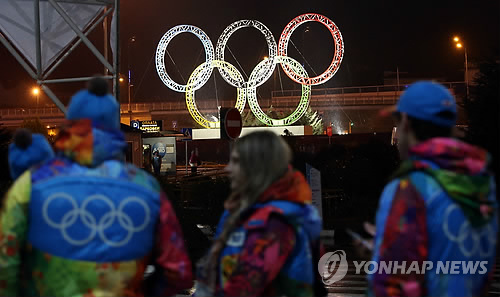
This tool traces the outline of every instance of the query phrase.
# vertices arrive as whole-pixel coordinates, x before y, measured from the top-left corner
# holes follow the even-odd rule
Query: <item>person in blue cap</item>
[[[95,78],[90,81],[89,88],[76,93],[71,99],[66,115],[68,121],[55,140],[55,156],[28,170],[18,177],[8,192],[0,211],[0,296],[145,296],[168,296],[192,287],[192,274],[191,263],[185,248],[181,229],[169,200],[154,177],[132,165],[125,163],[124,153],[126,146],[124,135],[120,130],[120,110],[116,99],[108,94],[108,84],[103,78]],[[155,272],[148,279],[148,286],[144,282],[144,273],[148,264],[155,265]]]
[[[8,155],[8,159],[10,174],[13,180],[15,180],[25,171],[29,168],[53,157],[54,153],[52,148],[45,137],[40,134],[33,134],[27,129],[22,128],[17,130],[14,135],[13,141],[9,146]]]
[[[368,275],[370,294],[377,296],[479,296],[485,293],[496,255],[498,224],[495,183],[489,168],[490,157],[486,151],[451,137],[458,114],[455,99],[448,89],[437,83],[428,81],[421,81],[413,84],[403,93],[392,112],[397,124],[397,136],[399,152],[403,162],[383,191],[376,217],[376,226],[372,260],[378,264],[374,273]],[[387,265],[393,266],[387,270]]]

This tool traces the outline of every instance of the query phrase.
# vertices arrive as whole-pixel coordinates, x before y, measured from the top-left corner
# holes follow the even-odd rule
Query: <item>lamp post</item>
[[[133,36],[128,39],[127,47],[128,55],[127,60],[128,58],[128,106],[129,120],[129,124],[132,120],[131,100],[131,87],[133,86],[131,83],[131,78],[130,59],[130,45],[136,41],[136,40],[135,36]]]
[[[34,87],[32,90],[33,95],[35,95],[37,100],[37,104],[36,107],[38,110],[39,101],[39,97],[40,89],[38,87]]]
[[[465,75],[466,91],[466,95],[468,99],[469,95],[469,85],[468,66],[468,61],[466,47],[460,42],[460,38],[456,36],[453,39],[454,43],[455,41],[456,48],[460,49],[462,48],[464,49],[465,67]]]

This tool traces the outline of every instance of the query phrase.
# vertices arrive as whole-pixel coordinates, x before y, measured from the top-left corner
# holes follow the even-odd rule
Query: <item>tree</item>
[[[41,122],[39,118],[34,118],[30,119],[24,119],[22,125],[21,123],[21,128],[25,128],[29,130],[33,133],[36,133],[41,134],[47,138],[48,138],[48,130],[45,125]]]
[[[265,124],[263,123],[258,119],[254,116],[251,110],[247,110],[249,111],[243,115],[242,118],[243,126],[246,127],[254,127],[265,126]],[[275,119],[280,119],[284,117],[285,117],[283,112],[277,111],[274,110],[273,106],[269,106],[271,107],[264,113],[269,117]]]
[[[242,123],[243,127],[251,127],[264,126],[264,124],[254,116],[251,110],[246,111],[248,112],[244,112],[244,113],[242,116]]]
[[[275,111],[273,106],[271,105],[267,111],[266,110],[266,115],[271,118],[276,119],[282,119],[282,118],[286,117],[284,112],[282,111]]]
[[[499,107],[499,68],[500,64],[498,60],[480,64],[480,70],[475,79],[475,86],[471,88],[471,94],[470,99],[466,101],[465,106],[467,110],[469,118],[469,127],[467,135],[467,139],[470,143],[478,145],[486,149],[491,153],[493,158],[492,167],[498,179],[499,173],[499,155],[498,149],[499,123],[498,119]]]
[[[304,115],[297,123],[301,125],[305,125],[312,126],[313,130],[313,135],[322,135],[323,133],[323,121],[321,117],[318,113],[317,111],[313,111],[310,106]]]

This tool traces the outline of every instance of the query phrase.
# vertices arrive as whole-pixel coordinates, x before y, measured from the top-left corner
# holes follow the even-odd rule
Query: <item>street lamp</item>
[[[462,48],[464,49],[465,65],[465,73],[466,91],[466,95],[468,99],[469,95],[469,85],[468,66],[468,61],[466,47],[460,42],[460,38],[456,36],[453,39],[454,43],[455,41],[456,48],[460,49]]]
[[[39,101],[39,97],[40,89],[38,87],[34,87],[32,90],[33,95],[35,95],[37,100],[37,104],[36,107],[38,110]]]
[[[130,59],[130,48],[131,44],[135,42],[137,37],[133,36],[128,39],[127,47],[128,53],[128,58],[127,56],[128,62],[128,110],[130,123],[132,120],[131,100],[131,87],[133,86],[131,83],[131,78]]]

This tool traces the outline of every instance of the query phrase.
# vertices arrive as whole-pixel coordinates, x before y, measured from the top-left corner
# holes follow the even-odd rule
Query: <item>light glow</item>
[[[208,72],[206,68],[211,68],[210,73],[214,67],[220,68],[224,68],[227,73],[231,75],[233,80],[239,80],[243,81],[243,77],[239,71],[231,64],[224,61],[212,60],[210,64],[206,62],[203,63],[194,70],[190,77],[186,86],[186,104],[189,112],[195,121],[202,126],[206,128],[220,128],[220,122],[218,119],[212,120],[207,119],[207,117],[203,116],[198,109],[195,100],[195,85],[198,80],[198,76]],[[243,88],[237,88],[237,100],[235,106],[241,114],[246,104],[247,93],[247,89]]]
[[[240,81],[235,81],[225,70],[225,68],[218,68],[219,72],[225,81],[234,87],[242,88],[253,87],[258,87],[268,80],[274,71],[275,65],[271,60],[277,55],[277,45],[272,33],[265,25],[258,21],[254,20],[241,20],[233,23],[226,28],[218,39],[216,47],[216,59],[224,62],[224,54],[227,42],[232,34],[241,28],[250,27],[256,28],[258,30],[264,35],[268,46],[268,60],[266,60],[266,64],[262,71],[258,75],[246,82],[244,80]]]
[[[265,114],[258,103],[256,91],[256,87],[248,88],[247,98],[252,112],[255,116],[258,119],[263,123],[269,126],[284,126],[291,125],[300,119],[306,112],[309,106],[309,99],[311,91],[311,86],[302,84],[302,96],[296,109],[287,117],[283,119],[274,119]],[[276,64],[285,64],[291,67],[295,73],[307,78],[308,74],[300,63],[290,57],[276,56],[272,62]],[[264,60],[255,67],[250,76],[250,80],[259,75],[259,73],[266,65],[266,61]]]
[[[227,83],[237,88],[237,98],[235,107],[242,113],[248,99],[249,104],[253,114],[263,123],[270,126],[284,126],[293,124],[305,114],[309,105],[309,99],[312,85],[319,85],[331,79],[338,70],[343,59],[344,47],[342,36],[337,26],[325,16],[313,13],[307,13],[294,18],[284,29],[277,44],[271,31],[261,22],[254,20],[242,20],[234,22],[225,29],[218,39],[215,52],[211,41],[204,31],[197,27],[190,25],[179,25],[172,28],[165,33],[158,44],[156,52],[156,67],[158,75],[164,84],[171,89],[178,92],[186,92],[186,103],[188,110],[195,121],[205,128],[220,128],[220,122],[213,117],[209,119],[201,114],[195,102],[195,91],[201,88],[210,79],[214,66]],[[302,65],[295,60],[287,56],[287,49],[292,33],[302,24],[311,21],[319,22],[327,27],[333,37],[335,50],[333,60],[324,72],[318,76],[310,78]],[[298,106],[289,116],[283,119],[272,119],[264,113],[258,103],[256,89],[269,79],[273,73],[278,62],[292,80],[302,85],[302,95]],[[268,47],[268,54],[252,71],[247,82],[236,67],[224,60],[224,54],[228,40],[235,31],[246,27],[252,27],[260,31],[265,37]],[[182,85],[173,81],[167,73],[165,63],[165,56],[169,42],[176,36],[184,32],[191,33],[197,36],[202,43],[205,50],[205,61],[192,72],[186,85]],[[120,82],[124,81],[120,77]]]
[[[315,77],[307,78],[301,76],[296,73],[286,64],[281,64],[282,68],[289,78],[300,84],[313,85],[318,85],[326,82],[333,77],[339,68],[344,55],[344,46],[342,36],[337,26],[328,18],[322,15],[313,13],[307,13],[299,16],[293,19],[284,29],[280,37],[278,47],[278,52],[280,56],[287,56],[287,47],[292,34],[301,24],[312,21],[318,22],[326,26],[330,32],[334,40],[335,52],[331,63],[327,69],[321,74]]]
[[[191,33],[198,37],[202,43],[205,50],[206,63],[210,65],[211,62],[214,58],[214,53],[213,44],[205,32],[196,26],[188,25],[179,25],[172,28],[165,33],[158,44],[156,54],[156,67],[158,75],[164,84],[171,89],[178,92],[186,92],[186,85],[181,85],[173,81],[167,73],[164,59],[168,44],[173,38],[179,34],[187,32],[187,33]],[[196,90],[202,87],[207,82],[211,75],[213,67],[205,67],[201,76],[197,76],[198,80],[194,82],[193,86]]]

